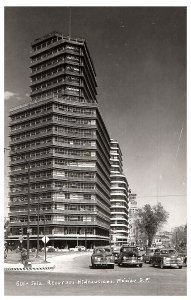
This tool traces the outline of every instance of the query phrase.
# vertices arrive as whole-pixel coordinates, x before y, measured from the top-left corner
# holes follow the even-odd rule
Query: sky
[[[119,142],[123,155],[123,168],[132,192],[137,194],[137,202],[139,207],[143,207],[147,203],[154,205],[159,201],[169,213],[168,223],[162,229],[169,230],[173,227],[186,224],[187,220],[187,203],[186,199],[187,187],[187,127],[186,120],[187,112],[186,89],[186,7],[74,7],[70,7],[6,7],[4,18],[4,86],[5,90],[4,111],[4,147],[8,147],[8,117],[9,109],[13,107],[29,101],[30,86],[30,58],[31,42],[35,39],[53,31],[61,32],[67,36],[70,30],[72,37],[85,37],[96,71],[98,101],[101,113],[111,138],[115,139]],[[8,187],[8,154],[5,150],[5,168],[4,172],[5,192],[5,215],[7,215]]]

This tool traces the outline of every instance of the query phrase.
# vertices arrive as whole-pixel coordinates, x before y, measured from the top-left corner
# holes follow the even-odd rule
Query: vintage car
[[[114,269],[114,258],[111,247],[105,246],[99,246],[94,248],[93,253],[91,257],[91,260],[92,268],[99,267],[104,267],[104,266],[108,268]]]
[[[145,263],[150,263],[150,260],[152,256],[153,256],[156,249],[156,247],[148,247],[146,250],[146,251],[143,258]]]
[[[116,264],[118,262],[118,258],[120,251],[121,246],[113,246],[112,248],[112,252],[114,256],[114,260]]]
[[[118,266],[137,266],[142,267],[143,263],[143,258],[141,254],[140,255],[138,248],[134,246],[122,246],[120,250],[120,253],[118,257]]]
[[[175,267],[181,269],[183,265],[183,257],[181,256],[179,256],[178,252],[173,248],[157,248],[155,251],[153,256],[152,256],[150,261],[151,261],[152,266],[158,266],[162,269],[165,267]]]
[[[183,259],[183,265],[186,266],[187,266],[187,250],[181,250],[183,251],[178,251],[179,257],[180,255]]]

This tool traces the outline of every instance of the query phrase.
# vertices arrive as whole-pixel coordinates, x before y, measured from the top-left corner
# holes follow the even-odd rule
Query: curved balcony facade
[[[122,154],[119,145],[118,141],[110,140],[110,157],[111,171],[110,175],[111,185],[110,194],[111,212],[110,223],[111,229],[112,243],[117,244],[121,244],[127,242],[129,234],[129,224],[128,220],[129,218],[128,214],[129,210],[128,211],[129,195],[129,188],[127,180],[124,174],[123,175]]]

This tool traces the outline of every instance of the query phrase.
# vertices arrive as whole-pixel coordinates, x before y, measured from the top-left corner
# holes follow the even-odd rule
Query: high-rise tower
[[[30,207],[29,211],[31,234],[30,239],[32,244],[36,246],[38,223],[39,218],[40,236],[44,234],[48,235],[51,243],[59,247],[74,246],[78,243],[89,247],[109,242],[110,212],[110,139],[99,110],[96,98],[96,83],[94,66],[84,39],[65,37],[59,33],[54,32],[32,42],[31,63],[31,102],[14,108],[10,112],[10,203],[10,222],[11,234],[10,239],[17,239],[22,229],[25,238],[27,229],[28,213],[28,198],[30,198]]]
[[[129,186],[126,178],[124,174],[123,175],[122,155],[118,141],[110,140],[110,148],[111,174],[110,176],[111,180],[111,229],[112,243],[117,244],[127,243],[129,235],[129,215],[128,217],[129,211]]]

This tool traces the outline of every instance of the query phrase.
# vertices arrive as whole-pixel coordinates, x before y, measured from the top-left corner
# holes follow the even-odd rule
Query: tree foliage
[[[168,212],[164,209],[161,203],[156,203],[158,204],[152,207],[151,208],[150,204],[146,204],[142,209],[139,209],[138,215],[138,219],[137,221],[139,229],[141,233],[146,235],[148,239],[148,246],[151,246],[154,237],[157,232],[161,226],[162,225],[167,222],[168,216],[169,216]]]
[[[177,249],[178,250],[182,249],[186,249],[187,245],[187,225],[183,225],[185,226],[180,226],[175,229],[174,229],[172,237],[172,242]]]

